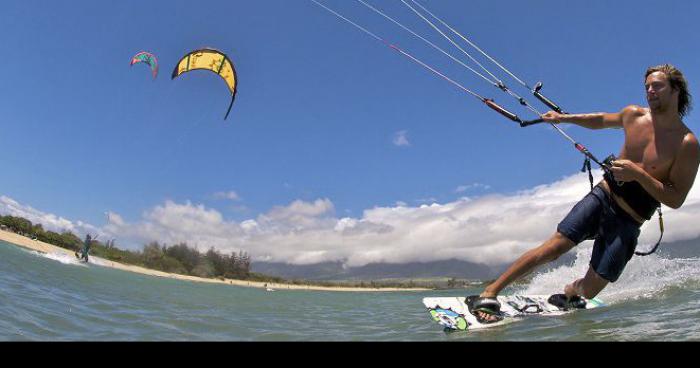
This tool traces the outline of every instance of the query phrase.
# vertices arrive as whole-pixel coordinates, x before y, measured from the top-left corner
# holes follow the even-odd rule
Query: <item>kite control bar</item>
[[[532,91],[534,96],[542,102],[553,110],[561,114],[566,114],[559,106],[549,99],[540,93],[540,91],[543,87],[543,83],[542,82],[538,82]]]
[[[512,121],[520,124],[521,127],[525,127],[531,125],[543,122],[545,121],[542,118],[534,120],[522,120],[517,114],[513,113],[499,105],[492,99],[482,98],[482,102],[483,102],[489,107],[503,116]]]
[[[549,99],[540,92],[543,86],[543,82],[538,82],[532,91],[533,95],[544,104],[553,110],[561,114],[567,114],[558,105]],[[544,119],[539,118],[534,120],[524,121],[520,123],[521,127],[525,127],[536,124],[545,122]]]

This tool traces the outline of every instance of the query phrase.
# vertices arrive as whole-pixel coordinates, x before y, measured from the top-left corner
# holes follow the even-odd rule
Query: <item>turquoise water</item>
[[[610,305],[605,308],[579,312],[559,317],[534,317],[505,326],[483,331],[446,333],[431,320],[420,300],[426,296],[454,296],[479,293],[479,289],[415,292],[376,293],[297,291],[266,292],[258,289],[180,281],[135,274],[94,265],[83,265],[66,256],[38,254],[0,241],[0,340],[5,341],[163,341],[504,341],[557,341],[700,340],[700,258],[670,259],[654,256],[634,259],[621,279],[599,295]],[[536,275],[529,284],[505,291],[538,294],[558,292],[562,285],[584,272],[591,249],[581,248],[575,263]]]

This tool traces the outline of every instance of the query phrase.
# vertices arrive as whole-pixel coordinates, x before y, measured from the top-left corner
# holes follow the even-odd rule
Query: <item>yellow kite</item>
[[[224,120],[228,117],[235,98],[237,82],[238,80],[234,66],[230,59],[223,52],[210,48],[201,49],[193,51],[185,55],[177,64],[172,74],[172,79],[192,70],[202,69],[210,71],[219,75],[224,80],[228,87],[231,94],[231,102],[226,113]]]

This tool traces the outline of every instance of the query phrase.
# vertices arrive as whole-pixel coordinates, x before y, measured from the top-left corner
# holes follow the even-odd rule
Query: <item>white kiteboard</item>
[[[605,305],[601,300],[596,298],[590,299],[580,298],[572,303],[567,303],[565,297],[561,294],[553,295],[522,295],[496,296],[501,305],[498,317],[500,321],[484,323],[477,318],[472,312],[472,302],[479,296],[457,297],[429,297],[423,299],[423,303],[428,310],[433,319],[447,330],[473,330],[493,327],[503,325],[532,315],[551,316],[561,315],[580,309],[591,309],[601,307]]]

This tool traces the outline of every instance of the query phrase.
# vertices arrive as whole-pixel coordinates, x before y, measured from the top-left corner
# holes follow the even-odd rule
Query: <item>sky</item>
[[[246,250],[254,259],[302,264],[341,259],[352,265],[456,258],[492,264],[509,261],[553,232],[557,223],[588,188],[587,176],[579,173],[583,157],[549,126],[519,128],[463,92],[308,0],[250,1],[209,1],[206,5],[183,1],[57,1],[5,1],[0,17],[1,101],[0,214],[22,215],[51,229],[98,233],[125,248],[137,249],[149,241],[178,242],[225,251]],[[422,3],[528,83],[545,82],[543,92],[571,112],[618,111],[629,104],[645,105],[643,75],[648,66],[670,62],[684,71],[692,92],[700,77],[694,45],[700,32],[700,4],[688,1],[585,1],[426,1]],[[318,0],[481,95],[491,98],[524,117],[535,117],[513,99],[354,0]],[[233,60],[239,80],[236,99],[228,120],[222,120],[231,97],[221,79],[208,72],[193,72],[171,81],[170,74],[180,56],[202,47],[217,47]],[[462,55],[397,0],[365,0],[456,56]],[[601,158],[618,151],[624,139],[620,130],[594,131],[567,125],[564,130]],[[685,207],[666,216],[668,237],[680,240],[700,236],[690,222],[696,211],[693,191]],[[128,66],[132,56],[141,51],[153,52],[159,59],[160,73],[154,81],[145,65]],[[499,73],[503,81],[544,113],[546,109],[507,75]],[[696,112],[684,120],[691,129],[697,129]],[[654,220],[641,239],[656,237]],[[484,61],[493,73],[501,71]]]

